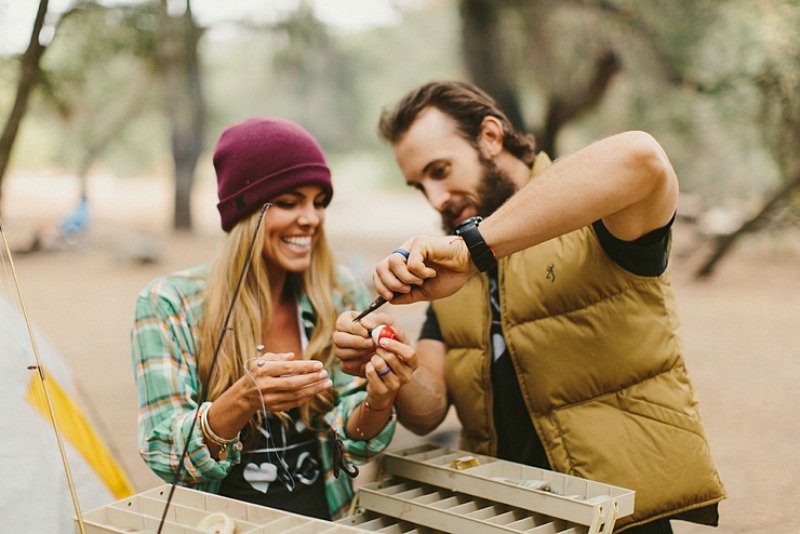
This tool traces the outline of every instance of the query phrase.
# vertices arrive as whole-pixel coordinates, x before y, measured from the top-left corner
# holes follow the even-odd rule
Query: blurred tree
[[[148,90],[153,84],[154,73],[150,62],[155,40],[153,30],[157,12],[148,4],[109,7],[89,1],[74,8],[59,30],[59,40],[43,63],[41,86],[45,102],[51,105],[64,121],[67,131],[64,137],[75,141],[75,146],[65,146],[67,164],[75,166],[82,198],[88,195],[87,175],[92,166],[109,148],[114,141],[119,142],[124,130],[148,108],[153,108],[153,92]]]
[[[501,20],[502,16],[502,4],[492,0],[461,0],[463,58],[474,83],[493,96],[515,127],[521,130],[526,130],[516,90],[516,77],[512,65],[512,52],[509,45],[513,42],[508,33],[503,31]]]
[[[155,57],[159,71],[164,78],[166,86],[166,113],[170,123],[174,169],[175,194],[173,228],[177,230],[192,230],[191,194],[196,166],[203,147],[206,123],[206,105],[202,83],[198,44],[203,32],[194,20],[190,0],[186,0],[180,13],[172,14],[170,7],[177,3],[160,0],[158,36]]]
[[[717,265],[732,249],[737,240],[746,234],[765,228],[783,207],[795,226],[799,224],[797,200],[800,192],[800,75],[800,3],[795,1],[764,3],[757,12],[748,11],[752,6],[735,5],[752,16],[731,21],[740,26],[740,35],[754,35],[759,46],[748,46],[753,42],[739,41],[736,56],[741,59],[733,65],[737,74],[727,74],[727,79],[740,77],[755,88],[757,96],[754,103],[762,141],[776,163],[780,174],[780,184],[765,196],[757,209],[733,232],[715,237],[711,252],[696,272],[698,279],[712,275]]]
[[[7,126],[6,131],[16,133],[20,119],[21,102],[26,103],[34,87],[38,88],[46,109],[39,109],[39,119],[51,122],[51,129],[58,130],[58,123],[52,123],[52,108],[63,121],[67,131],[62,133],[62,151],[70,155],[65,158],[65,163],[75,166],[80,185],[80,198],[87,195],[86,177],[92,165],[121,135],[127,125],[139,116],[152,95],[150,88],[153,76],[152,61],[155,38],[156,13],[151,4],[116,5],[112,7],[89,0],[78,0],[57,18],[51,39],[45,49],[52,51],[43,59],[45,45],[32,40],[23,58],[23,64],[30,64],[30,58],[38,58],[35,70],[35,82],[32,86],[30,73],[21,77],[16,102],[9,119],[9,124],[18,123],[13,129]],[[41,34],[42,19],[38,16],[33,35]],[[33,72],[29,65],[22,72]],[[4,165],[9,161],[6,154]]]
[[[269,29],[283,36],[283,45],[277,49],[272,64],[275,76],[275,84],[271,92],[280,93],[303,105],[286,106],[294,109],[290,117],[307,127],[325,147],[331,150],[351,150],[359,147],[358,135],[353,135],[354,125],[360,122],[363,111],[356,69],[357,61],[353,56],[343,51],[326,26],[315,17],[310,1],[303,1],[283,21]]]
[[[556,139],[562,128],[599,104],[613,79],[621,67],[617,54],[612,48],[602,44],[579,58],[554,58],[555,50],[564,49],[561,34],[548,28],[548,15],[560,8],[551,0],[537,0],[532,2],[476,0],[461,0],[463,52],[472,80],[493,96],[508,114],[511,121],[522,130],[534,133],[538,148],[557,158]],[[538,71],[539,88],[544,95],[545,108],[539,124],[526,124],[523,118],[516,80],[531,78],[523,74],[525,70]],[[577,62],[589,63],[577,76],[569,75]],[[585,19],[580,13],[574,13],[573,17]]]
[[[10,160],[11,151],[23,118],[27,111],[29,98],[39,78],[39,65],[47,45],[40,42],[40,35],[43,28],[48,6],[48,0],[40,0],[29,43],[22,57],[19,81],[18,80],[16,95],[12,109],[8,117],[0,139],[0,202],[2,198],[2,182]]]
[[[84,2],[72,10],[73,16],[55,50],[56,57],[48,65],[43,84],[48,102],[54,105],[79,144],[73,149],[81,154],[75,163],[82,193],[86,193],[86,176],[92,164],[114,143],[119,143],[126,126],[142,116],[144,110],[153,108],[157,99],[161,99],[161,112],[166,116],[170,129],[174,187],[173,229],[191,230],[191,195],[196,165],[202,150],[205,130],[205,105],[197,46],[203,32],[195,23],[189,0],[174,13],[176,2],[159,1],[106,5],[94,2]]]
[[[197,159],[202,149],[206,114],[214,130],[253,114],[282,115],[303,123],[319,138],[325,149],[362,179],[385,185],[396,170],[374,134],[379,108],[414,86],[432,79],[469,77],[497,98],[515,122],[536,135],[539,147],[557,155],[623,129],[645,129],[659,137],[679,173],[682,190],[702,197],[709,204],[763,195],[766,220],[773,220],[793,205],[796,149],[797,87],[798,0],[773,0],[757,4],[744,0],[457,0],[403,4],[401,24],[352,32],[337,31],[315,18],[311,0],[305,0],[243,20],[214,21],[214,27],[229,24],[235,32],[218,32],[198,56],[204,29],[198,28],[187,0],[76,1],[75,21],[62,24],[39,70],[39,85],[27,120],[34,124],[21,132],[15,157],[34,165],[69,164],[83,174],[95,159],[126,172],[148,169],[166,153],[170,135],[175,172],[175,222],[191,227],[189,201]],[[11,110],[11,95],[0,87],[0,98]],[[52,128],[52,105],[64,120]]]
[[[408,7],[402,14],[402,22],[395,26],[379,27],[343,36],[339,39],[342,52],[349,58],[354,74],[352,82],[358,92],[353,100],[358,100],[360,124],[355,123],[351,129],[352,141],[360,151],[371,150],[385,157],[386,171],[380,173],[385,183],[398,186],[404,183],[391,174],[396,171],[393,160],[376,134],[376,128],[381,108],[389,104],[414,86],[436,79],[466,78],[466,74],[461,47],[459,16],[456,2],[439,0],[415,7]]]
[[[548,0],[491,2],[484,0],[461,0],[462,44],[470,77],[499,101],[515,122],[536,135],[538,148],[557,156],[559,135],[569,127],[585,139],[632,127],[654,131],[666,145],[682,176],[683,188],[730,195],[732,183],[740,176],[746,156],[762,150],[766,158],[771,157],[782,184],[766,195],[761,207],[736,232],[718,238],[711,256],[698,274],[708,274],[739,236],[762,227],[765,219],[792,200],[798,188],[798,136],[800,89],[797,82],[800,23],[797,0],[774,1],[756,5],[745,1],[674,0],[666,3],[658,0]],[[767,191],[775,173],[751,156],[758,175],[748,168],[745,190],[751,193]],[[711,148],[699,159],[697,150]],[[767,135],[751,135],[758,127]],[[720,47],[728,53],[720,62]]]

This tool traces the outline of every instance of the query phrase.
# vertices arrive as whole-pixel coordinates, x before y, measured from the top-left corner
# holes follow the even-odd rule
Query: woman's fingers
[[[346,373],[358,376],[364,376],[363,371],[364,365],[375,349],[375,342],[370,338],[368,327],[362,322],[368,322],[367,318],[359,322],[352,321],[358,312],[351,311],[340,314],[336,322],[336,330],[333,335],[334,349],[335,354],[340,361],[342,370]]]
[[[418,362],[414,348],[395,339],[383,338],[380,341],[380,347],[376,350],[376,355],[381,358],[390,369],[401,378],[403,384],[410,381],[414,371],[418,367]],[[380,367],[377,363],[375,367]]]
[[[368,386],[368,396],[373,399],[378,398],[380,402],[389,401],[403,385],[411,381],[413,373],[417,366],[417,357],[413,348],[398,341],[383,337],[380,341],[380,346],[366,367],[366,375],[369,381]]]
[[[411,366],[412,370],[417,368],[416,359],[416,353],[414,348],[402,342],[400,338],[396,339],[386,338],[380,338],[380,349],[398,356],[402,359],[405,364]]]
[[[387,397],[391,392],[388,381],[384,381],[383,377],[379,376],[374,364],[370,360],[365,367],[365,374],[368,381],[368,396],[383,398]],[[381,368],[385,367],[385,363]]]
[[[413,376],[414,369],[409,366],[400,358],[397,355],[379,348],[379,350],[373,358],[377,358],[381,359],[386,367],[392,371],[382,376],[386,379],[391,375],[396,376],[399,382],[398,387],[403,384],[410,382]]]
[[[278,392],[288,392],[295,395],[300,395],[305,393],[303,389],[319,384],[320,387],[326,387],[325,383],[330,381],[327,371],[323,370],[315,372],[296,375],[273,377],[269,383],[269,389]],[[332,386],[332,382],[326,386],[328,387]]]
[[[370,331],[380,325],[393,325],[394,323],[393,319],[388,314],[380,312],[372,312],[358,322],[364,327],[366,333],[366,337],[370,339]]]
[[[375,353],[376,345],[370,335],[371,330],[380,325],[393,325],[393,320],[388,315],[380,312],[372,313],[357,322],[352,321],[357,312],[344,312],[337,317],[336,328],[333,337],[335,354],[339,360],[341,368],[346,374],[365,377],[365,366],[371,356]]]
[[[335,325],[335,329],[336,333],[347,334],[355,337],[364,338],[368,338],[369,336],[367,329],[360,321],[354,321],[353,319],[357,316],[358,312],[356,311],[348,311],[338,315]],[[348,339],[343,337],[343,340]]]
[[[252,377],[266,409],[273,411],[282,411],[289,408],[299,406],[307,402],[315,395],[333,386],[327,370],[323,369],[323,363],[317,360],[269,359],[263,357],[254,359],[248,362],[248,367],[252,373]],[[288,353],[289,358],[293,358],[293,354]]]
[[[286,409],[301,406],[310,400],[317,394],[333,386],[326,371],[318,373],[311,373],[306,375],[282,377],[262,377],[259,387],[265,407],[271,411],[282,411]]]
[[[300,375],[318,372],[323,370],[323,363],[317,360],[271,360],[263,358],[257,358],[250,361],[250,369],[257,376],[267,376],[278,377]],[[293,353],[286,353],[291,355]]]
[[[340,331],[335,331],[333,335],[333,340],[336,354],[338,357],[362,354],[366,351],[374,350],[375,346],[369,335],[368,330],[362,327],[364,332],[363,336]]]
[[[259,358],[264,360],[273,361],[284,361],[293,360],[295,355],[291,352],[283,353],[278,353],[266,352]]]

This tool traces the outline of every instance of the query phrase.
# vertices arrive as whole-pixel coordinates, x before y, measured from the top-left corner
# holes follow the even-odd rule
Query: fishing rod
[[[0,233],[9,263],[16,290],[36,361],[36,365],[27,367],[31,370],[37,370],[41,383],[60,454],[66,475],[68,485],[79,528],[81,534],[86,534],[85,526],[70,467],[66,454],[60,429],[58,425],[54,407],[48,388],[44,369],[30,320],[27,311],[8,242],[0,221]]]
[[[246,259],[240,273],[221,328],[213,353],[206,383],[211,380],[225,335],[230,328],[230,320],[245,278],[249,270],[258,234],[266,212],[271,205],[270,203],[265,203],[260,210],[259,218],[249,244]],[[175,490],[182,473],[186,456],[191,439],[197,424],[198,417],[194,417],[184,444],[177,468],[177,472],[171,486],[156,534],[161,534]],[[206,397],[206,389],[205,384],[200,389],[198,400],[198,412]]]

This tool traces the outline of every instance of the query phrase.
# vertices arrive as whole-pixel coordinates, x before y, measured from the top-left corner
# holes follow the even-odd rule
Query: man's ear
[[[481,132],[478,140],[478,144],[484,156],[490,158],[496,157],[503,151],[504,129],[500,120],[496,117],[488,115],[481,121]]]

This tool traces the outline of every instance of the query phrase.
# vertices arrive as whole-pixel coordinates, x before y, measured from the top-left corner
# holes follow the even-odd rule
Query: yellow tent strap
[[[130,496],[134,493],[132,485],[123,469],[116,461],[106,446],[99,437],[79,408],[72,400],[66,391],[53,379],[52,375],[47,374],[48,386],[62,434],[83,457],[109,489],[117,500]],[[50,418],[42,385],[35,375],[32,375],[26,396],[26,400],[46,419]]]

